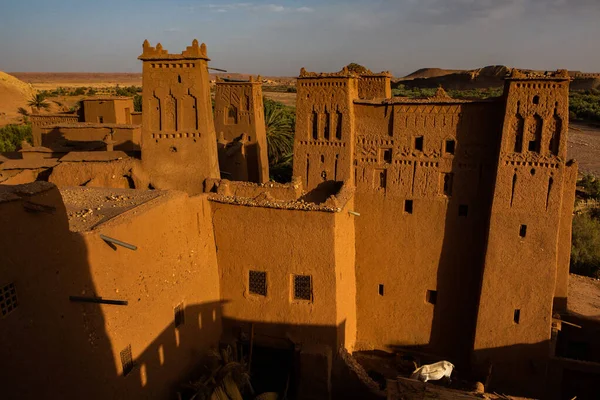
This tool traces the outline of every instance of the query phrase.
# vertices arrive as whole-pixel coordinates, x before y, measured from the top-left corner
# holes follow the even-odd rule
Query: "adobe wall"
[[[297,82],[296,130],[295,134],[293,175],[301,177],[306,190],[312,190],[320,184],[327,181],[342,181],[351,179],[354,148],[354,111],[353,100],[358,97],[358,77],[343,69],[340,73],[320,74],[306,72],[303,68]]]
[[[132,112],[131,115],[132,120],[131,123],[135,125],[141,125],[142,123],[142,112]]]
[[[104,138],[112,134],[112,140],[114,140],[114,150],[131,151],[139,151],[141,148],[141,127],[133,125],[109,124],[79,123],[74,124],[63,124],[44,127],[41,128],[42,142],[43,146],[51,148],[64,148],[64,146],[71,146],[75,148],[88,148],[91,142],[96,142],[100,148],[105,147]]]
[[[252,76],[249,82],[243,82],[217,81],[215,91],[215,106],[214,110],[215,128],[217,135],[222,141],[219,151],[219,163],[221,171],[232,175],[225,176],[231,180],[241,180],[260,183],[269,181],[267,146],[262,89],[260,78],[255,81]],[[244,148],[240,160],[237,156],[239,151],[234,152],[228,151],[235,142],[241,141]]]
[[[386,99],[392,97],[391,84],[391,74],[386,72],[378,74],[365,74],[361,75],[358,84],[358,97],[361,99]]]
[[[128,159],[106,162],[62,162],[54,168],[48,178],[48,181],[60,187],[79,186],[117,188],[132,188],[132,170],[139,161],[128,158]],[[139,189],[146,189],[147,187],[142,186],[138,186]]]
[[[236,181],[232,181],[225,179],[207,179],[205,186],[207,191],[211,191],[221,195],[246,198],[255,198],[259,196],[265,196],[276,200],[289,201],[293,201],[299,199],[303,192],[303,186],[301,180],[297,177],[292,177],[292,181],[288,183],[283,184],[275,182],[270,182],[262,184],[255,184],[247,182]]]
[[[33,146],[41,146],[42,140],[42,127],[46,126],[62,124],[70,124],[79,122],[79,116],[75,114],[32,114],[29,116],[32,126]]]
[[[223,329],[230,329],[241,324],[253,322],[255,335],[263,339],[270,337],[289,340],[299,345],[326,344],[334,350],[339,346],[353,347],[355,332],[354,276],[353,233],[353,218],[347,212],[350,203],[340,212],[289,210],[211,202],[221,284],[221,298],[224,304],[222,317],[231,322]],[[295,300],[293,296],[294,275],[309,275],[312,282],[312,300]],[[250,270],[266,272],[267,296],[249,293],[249,274]]]
[[[19,306],[0,322],[0,367],[3,371],[4,395],[10,398],[165,398],[172,395],[172,385],[179,383],[196,363],[208,346],[216,344],[220,335],[219,290],[215,251],[210,225],[209,208],[204,198],[190,199],[180,194],[167,195],[120,216],[92,231],[83,233],[70,232],[65,207],[58,191],[52,184],[37,182],[18,190],[24,191],[39,186],[44,190],[30,195],[20,194],[14,198],[1,195],[0,212],[5,246],[0,256],[4,269],[0,270],[0,286],[15,283]],[[72,302],[68,296],[100,296],[106,299],[127,300],[127,306]],[[99,238],[100,233],[138,245],[136,252],[118,246],[115,251]],[[122,376],[121,352],[130,344],[135,366],[127,376]],[[174,329],[174,309],[181,301],[186,307],[185,324]],[[32,211],[23,205],[27,202],[39,211],[39,203],[56,207],[56,212]]]
[[[482,266],[488,217],[494,180],[495,165],[493,161],[498,148],[502,111],[501,104],[494,102],[464,102],[443,98],[422,101],[401,99],[385,102],[355,101],[356,131],[355,179],[356,183],[355,209],[361,214],[356,219],[356,263],[358,330],[357,347],[362,349],[407,347],[422,347],[431,353],[451,359],[457,364],[466,362],[471,348],[470,337],[474,329],[480,273]],[[437,293],[434,301],[427,291]]]
[[[132,124],[132,120],[131,113],[134,111],[133,98],[100,98],[96,99],[83,99],[83,110],[84,122],[95,123],[128,124]]]
[[[220,178],[219,172],[216,139],[209,88],[206,46],[195,41],[180,54],[170,54],[159,44],[152,48],[146,40],[143,45],[143,54],[138,58],[143,61],[142,164],[154,188],[183,190],[191,194],[202,193],[205,178]]]
[[[559,269],[558,262],[568,261],[559,249],[560,229],[570,226],[571,214],[566,221],[560,221],[565,214],[566,201],[571,208],[574,189],[573,175],[576,171],[576,164],[566,163],[569,82],[567,74],[560,72],[548,79],[515,76],[506,83],[506,112],[494,196],[474,346],[476,363],[485,370],[485,365],[493,364],[492,385],[534,396],[540,394],[545,380],[550,347],[552,310],[558,270],[566,274],[564,263]],[[571,234],[566,228],[562,238]]]

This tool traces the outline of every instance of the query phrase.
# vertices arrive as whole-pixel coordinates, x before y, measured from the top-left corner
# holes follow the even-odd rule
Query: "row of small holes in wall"
[[[451,139],[447,139],[444,144],[444,153],[449,154],[455,154],[456,141],[455,143],[455,141]],[[414,138],[414,149],[417,151],[423,151],[424,147],[424,138],[423,136],[419,136]]]
[[[437,291],[435,290],[427,290],[426,295],[426,302],[430,304],[435,305],[437,301]],[[380,296],[384,296],[384,284],[379,284],[378,291],[378,292]]]
[[[542,84],[530,83],[524,84],[518,83],[516,85],[519,89],[520,87],[529,88],[555,88],[559,85],[555,84]]]
[[[293,298],[296,300],[312,300],[312,280],[310,275],[293,275]],[[249,271],[249,292],[252,294],[262,296],[267,296],[267,273],[264,271]]]
[[[12,312],[18,307],[18,302],[15,284],[14,283],[10,283],[0,288],[0,309],[1,317],[5,317]]]
[[[123,370],[123,376],[127,376],[134,368],[134,364],[132,354],[132,349],[130,343],[127,347],[120,352],[120,356]],[[174,309],[174,318],[175,328],[177,328],[184,324],[185,322],[184,304],[180,302]]]

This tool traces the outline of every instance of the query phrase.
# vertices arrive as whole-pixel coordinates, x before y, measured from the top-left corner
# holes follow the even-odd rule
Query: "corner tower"
[[[137,58],[143,61],[143,104],[142,127],[142,164],[153,186],[158,189],[177,189],[193,194],[202,193],[205,178],[219,178],[219,173],[216,141],[210,95],[206,48],[205,44],[200,45],[195,41],[180,54],[170,54],[159,44],[152,48],[146,40],[143,45],[143,54]]]
[[[296,126],[294,150],[294,162],[293,175],[301,177],[306,190],[312,190],[324,181],[344,181],[353,178],[354,132],[354,100],[358,98],[358,75],[352,73],[345,67],[342,71],[335,73],[309,73],[302,68],[297,81],[297,89]]]
[[[217,78],[215,94],[215,127],[219,140],[219,164],[226,178],[232,180],[241,180],[261,183],[269,181],[267,145],[261,77],[256,78],[250,77],[250,81],[240,81]]]
[[[566,71],[543,75],[524,75],[516,70],[507,80],[505,86],[505,113],[496,173],[496,184],[493,198],[474,345],[475,363],[485,370],[492,364],[491,385],[521,392],[534,389],[526,395],[541,396],[549,357],[553,308],[557,306],[556,297],[566,297],[566,281],[568,273],[572,211],[574,196],[577,165],[566,160],[568,123],[569,77]],[[531,362],[523,363],[523,358],[528,358]]]

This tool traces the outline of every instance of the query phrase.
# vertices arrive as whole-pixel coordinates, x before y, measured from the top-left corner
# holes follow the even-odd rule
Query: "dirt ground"
[[[99,88],[118,85],[121,86],[142,86],[142,73],[58,73],[18,72],[11,72],[10,74],[24,82],[29,83],[37,90],[52,90],[61,87],[67,88],[78,87],[90,87]]]
[[[568,299],[568,309],[573,312],[584,316],[600,318],[600,280],[595,279],[572,274],[570,273]]]
[[[577,160],[579,164],[579,169],[580,173],[592,173],[596,175],[600,175],[600,125],[593,126],[588,124],[578,123],[571,123],[569,131],[568,148],[568,158]]]

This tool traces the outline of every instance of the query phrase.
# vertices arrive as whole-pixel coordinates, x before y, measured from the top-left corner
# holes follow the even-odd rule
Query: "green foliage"
[[[295,109],[278,102],[264,98],[264,104],[265,122],[267,141],[269,164],[272,179],[280,182],[291,180],[293,160],[293,154],[295,123]]]
[[[573,217],[572,236],[571,264],[570,269],[572,273],[595,277],[600,277],[600,221],[588,213],[582,213]]]
[[[22,107],[19,107],[17,110],[17,112],[21,115],[25,117],[28,117],[29,115],[29,111]]]
[[[18,125],[12,124],[0,128],[0,152],[10,152],[19,150],[21,146],[21,141],[26,140],[30,143],[32,143],[32,136],[31,125],[27,124],[25,125]]]
[[[42,93],[38,93],[33,95],[31,99],[28,101],[28,105],[35,108],[39,110],[42,109],[48,109],[51,105],[46,101],[46,97]]]
[[[116,96],[129,97],[134,97],[134,96],[142,91],[142,87],[133,86],[125,87],[121,87],[117,84],[114,89],[114,93]]]
[[[502,87],[485,88],[465,90],[448,90],[447,92],[450,97],[460,99],[483,99],[502,96],[503,91]],[[412,98],[427,98],[435,95],[437,89],[431,88],[407,88],[404,84],[399,84],[396,88],[392,90],[393,95],[396,96]]]
[[[97,92],[94,88],[90,87],[87,92],[86,94],[89,96],[94,96]]]
[[[600,200],[600,180],[595,177],[594,175],[590,174],[585,174],[578,183],[578,187],[579,186],[584,189],[589,198],[596,200]]]
[[[571,92],[570,95],[569,104],[570,118],[588,121],[600,121],[600,95],[597,90],[590,90],[592,91],[578,92]]]
[[[79,87],[72,91],[72,95],[75,96],[80,96],[85,95],[86,91],[87,90],[83,87]]]
[[[137,112],[141,112],[142,110],[142,96],[139,94],[135,94],[133,98],[134,107],[134,111]]]

